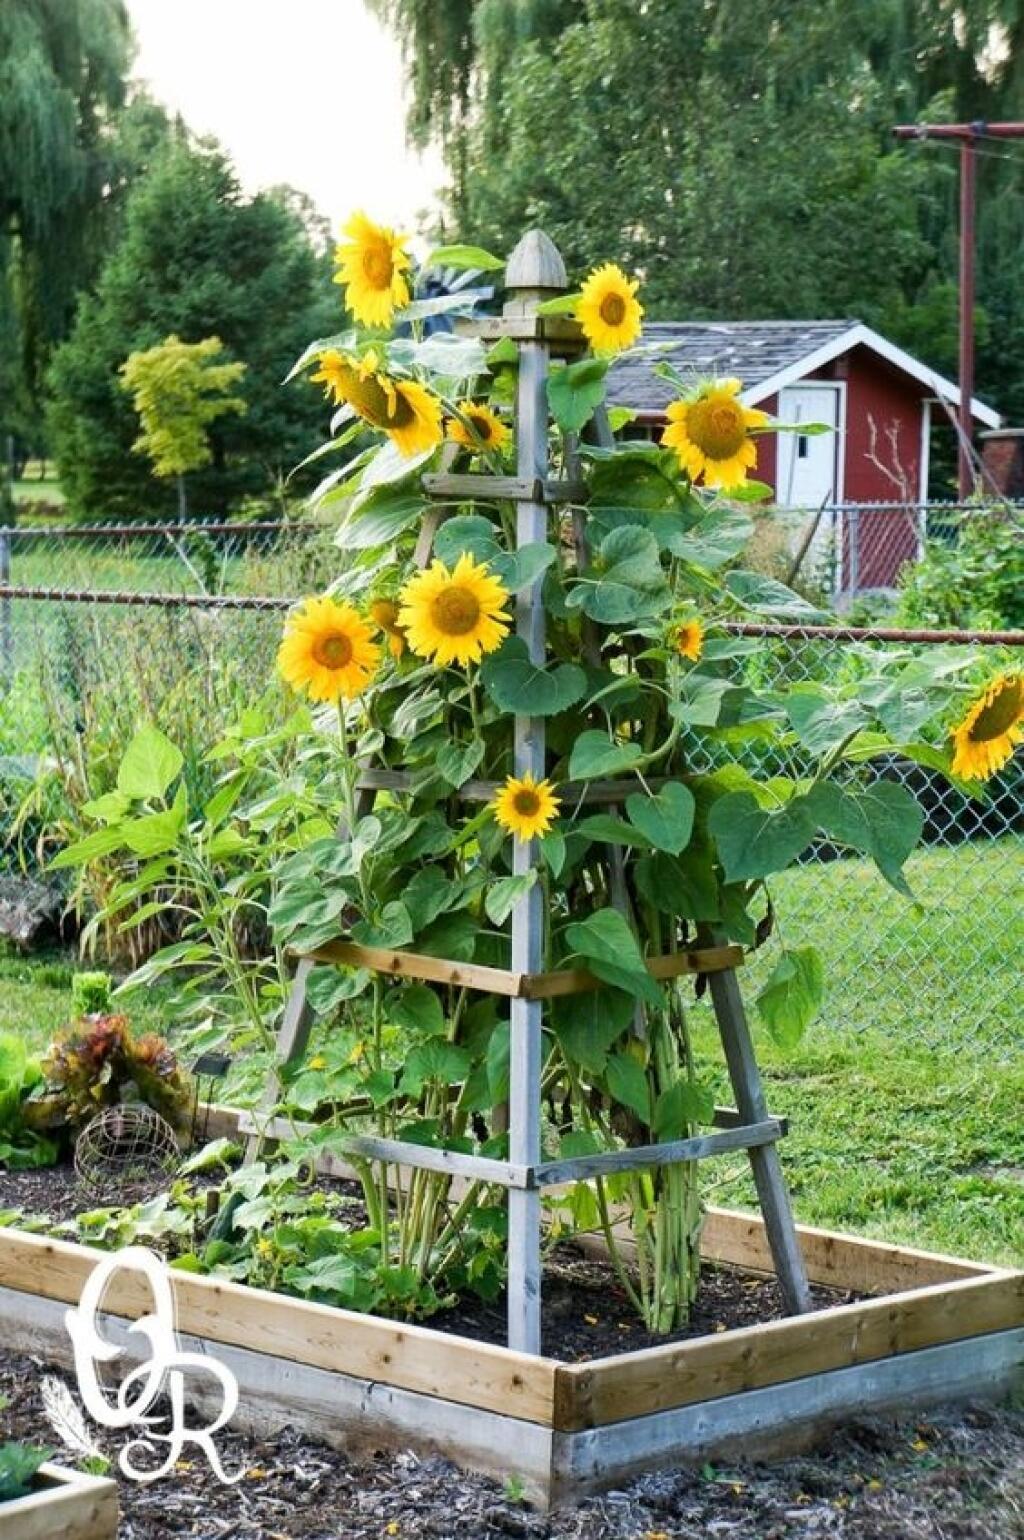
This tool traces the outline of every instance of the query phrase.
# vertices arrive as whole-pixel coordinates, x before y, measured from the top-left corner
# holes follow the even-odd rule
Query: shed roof
[[[861,322],[853,319],[820,320],[652,323],[643,327],[642,343],[650,346],[649,352],[625,356],[614,364],[609,377],[609,402],[659,416],[677,393],[676,387],[653,372],[658,359],[669,360],[684,377],[737,376],[743,383],[743,399],[754,405],[861,344],[921,384],[928,393],[959,404],[959,390],[954,382],[945,378]],[[998,427],[1001,420],[996,412],[974,397],[971,407],[976,418],[988,427]]]

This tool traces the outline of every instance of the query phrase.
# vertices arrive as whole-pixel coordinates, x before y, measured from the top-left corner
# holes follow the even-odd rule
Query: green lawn
[[[15,504],[26,502],[41,501],[62,505],[65,500],[59,480],[52,474],[40,480],[34,470],[30,477],[14,481],[12,487]]]

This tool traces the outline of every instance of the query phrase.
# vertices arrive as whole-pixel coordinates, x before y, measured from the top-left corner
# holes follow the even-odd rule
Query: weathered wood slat
[[[496,341],[506,337],[518,342],[543,341],[553,345],[553,351],[557,352],[567,347],[582,348],[587,344],[578,322],[567,316],[504,315],[492,317],[456,318],[455,327],[458,335],[479,337],[484,340]]]
[[[634,784],[624,777],[617,780],[569,781],[558,783],[558,793],[567,807],[578,805],[605,805],[623,802]],[[424,786],[435,783],[438,776],[428,771],[412,772],[388,769],[370,769],[362,772],[357,781],[357,788],[364,790],[383,790],[395,792],[415,792]],[[475,802],[492,802],[503,782],[470,778],[459,789],[451,788],[451,796],[461,800]],[[673,778],[665,777],[646,777],[646,786],[658,791]]]
[[[424,490],[431,497],[463,499],[527,501],[551,505],[583,502],[586,498],[588,490],[585,482],[578,480],[502,476],[483,473],[454,473],[438,472],[424,474],[420,480]]]
[[[477,1407],[504,1412],[532,1421],[548,1422],[553,1404],[553,1361],[478,1342],[248,1287],[225,1279],[189,1274],[172,1269],[168,1271],[173,1284],[179,1328],[216,1342],[242,1346],[305,1364],[337,1371]],[[77,1304],[86,1279],[98,1260],[96,1251],[73,1243],[11,1230],[0,1230],[0,1286]],[[113,1314],[136,1318],[153,1307],[147,1284],[141,1275],[124,1272],[112,1284],[104,1303]]]
[[[785,1128],[778,1120],[768,1118],[760,1123],[664,1143],[603,1152],[588,1156],[542,1163],[532,1171],[534,1184],[544,1187],[573,1182],[622,1171],[649,1168],[708,1158],[773,1142],[784,1136]]]
[[[4,1502],[0,1511],[0,1532],[5,1540],[111,1540],[116,1540],[119,1513],[118,1490],[115,1480],[87,1475],[60,1465],[47,1462],[40,1467],[39,1476],[46,1485],[24,1497]]]
[[[381,973],[499,994],[507,998],[539,1001],[603,988],[603,981],[585,969],[569,969],[535,973],[524,973],[477,964],[456,962],[424,954],[372,947],[338,938],[299,955],[320,962],[367,968]],[[739,945],[692,949],[646,959],[647,972],[660,981],[691,974],[712,974],[734,969],[743,962],[743,950]]]

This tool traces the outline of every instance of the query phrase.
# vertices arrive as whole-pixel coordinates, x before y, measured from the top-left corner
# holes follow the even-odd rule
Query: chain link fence
[[[0,824],[5,867],[38,873],[69,831],[67,809],[111,786],[121,754],[141,715],[157,722],[182,746],[190,789],[199,797],[213,785],[206,750],[271,681],[283,613],[294,596],[324,589],[337,567],[330,531],[308,523],[248,525],[150,525],[0,530]],[[887,886],[870,863],[822,844],[772,884],[777,928],[751,962],[747,989],[754,992],[773,966],[779,945],[815,944],[823,955],[830,988],[826,1023],[839,1030],[911,1033],[936,1045],[975,1040],[1001,1054],[1019,1050],[1024,1034],[1019,959],[1024,950],[1024,768],[1019,754],[978,800],[965,797],[936,774],[896,757],[873,762],[869,773],[890,776],[910,786],[925,810],[924,840],[906,865],[917,908]],[[744,665],[754,683],[767,692],[784,682],[837,683],[879,649],[983,648],[992,668],[1024,668],[1022,633],[958,633],[764,625],[731,628],[759,639]],[[807,773],[796,748],[768,766],[757,739],[729,745],[728,757],[764,772]]]

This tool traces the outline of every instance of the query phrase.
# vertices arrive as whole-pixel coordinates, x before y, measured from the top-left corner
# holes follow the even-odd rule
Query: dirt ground
[[[803,1540],[1024,1540],[1024,1410],[980,1404],[901,1419],[859,1421],[829,1434],[814,1453],[768,1465],[741,1463],[651,1474],[572,1510],[541,1516],[519,1502],[513,1486],[462,1473],[443,1460],[392,1452],[356,1462],[287,1428],[268,1441],[221,1433],[216,1441],[227,1471],[247,1471],[236,1487],[221,1486],[199,1454],[182,1462],[175,1476],[146,1487],[122,1481],[120,1540],[485,1540],[508,1536],[532,1540]],[[52,1445],[52,1436],[41,1411],[39,1383],[47,1367],[36,1358],[0,1356],[0,1440],[12,1438]],[[121,1446],[99,1442],[113,1456]]]

